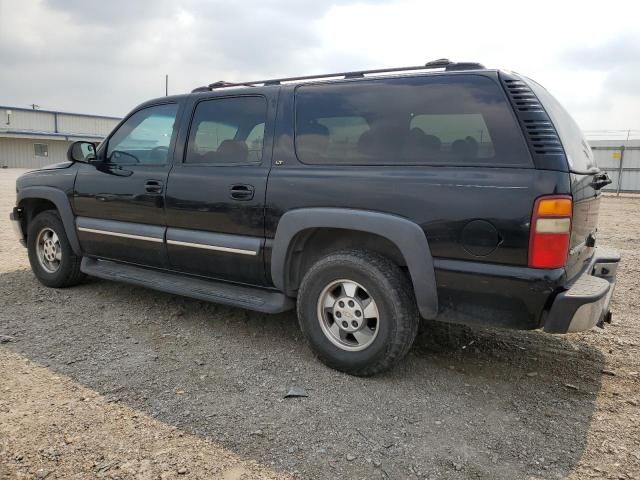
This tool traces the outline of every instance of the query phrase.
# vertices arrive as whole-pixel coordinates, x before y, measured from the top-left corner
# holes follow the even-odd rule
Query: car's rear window
[[[566,110],[546,89],[536,82],[530,79],[527,79],[533,91],[543,105],[546,111],[555,127],[557,132],[560,137],[570,167],[572,171],[586,172],[597,167],[592,151],[583,134],[580,128],[575,121]]]
[[[442,75],[392,78],[327,84],[301,85],[296,90],[296,123],[295,144],[298,157],[303,163],[314,164],[390,165],[407,164],[479,165],[502,166],[530,166],[531,162],[518,126],[504,95],[497,83],[490,79],[479,75]]]

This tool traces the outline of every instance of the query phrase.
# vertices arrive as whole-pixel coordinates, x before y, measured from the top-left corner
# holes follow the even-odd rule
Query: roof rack
[[[447,59],[440,59],[428,62],[424,65],[355,71],[294,77],[290,77],[244,82],[235,82],[218,81],[207,86],[199,87],[193,90],[192,93],[199,92],[211,91],[215,89],[222,88],[245,86],[260,86],[279,85],[285,82],[289,82],[341,77],[345,79],[356,78],[364,78],[365,75],[372,74],[400,72],[408,71],[438,69],[443,69],[447,71],[472,70],[483,69],[485,68],[482,64],[470,62],[452,62]]]

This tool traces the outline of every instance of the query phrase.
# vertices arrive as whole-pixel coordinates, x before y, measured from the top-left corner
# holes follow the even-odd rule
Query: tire
[[[81,257],[74,254],[70,245],[63,225],[58,213],[53,210],[48,210],[38,214],[28,225],[27,245],[30,264],[37,279],[45,286],[56,288],[70,287],[78,284],[86,277],[80,270]]]
[[[303,334],[318,358],[329,367],[357,376],[371,376],[391,368],[407,354],[415,339],[419,324],[419,317],[412,286],[407,277],[397,265],[379,254],[361,250],[344,250],[325,256],[313,265],[304,276],[299,289],[297,303],[298,320]],[[369,299],[373,300],[375,309],[371,307]]]

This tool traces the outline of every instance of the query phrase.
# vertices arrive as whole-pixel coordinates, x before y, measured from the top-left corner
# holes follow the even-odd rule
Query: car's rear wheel
[[[298,317],[302,331],[317,356],[330,367],[358,376],[370,376],[392,367],[406,354],[415,339],[419,322],[419,317],[409,280],[399,267],[388,259],[376,253],[358,250],[349,250],[334,253],[322,258],[311,267],[303,278],[298,295]]]
[[[52,210],[48,210],[38,214],[29,224],[27,239],[28,254],[32,270],[40,282],[49,287],[60,288],[72,286],[81,282],[85,276],[80,270],[81,257],[74,254],[69,243],[64,227],[58,213]]]

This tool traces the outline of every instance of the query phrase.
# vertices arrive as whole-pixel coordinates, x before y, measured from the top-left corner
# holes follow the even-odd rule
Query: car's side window
[[[365,132],[369,130],[369,126],[366,120],[363,116],[345,116],[341,117],[335,117],[319,118],[317,121],[320,126],[328,129],[330,139],[332,140],[327,147],[327,156],[330,158],[355,158],[354,152],[357,152],[358,141]],[[304,138],[300,138],[298,147],[304,150],[306,147]]]
[[[295,145],[297,157],[301,162],[310,164],[355,165],[451,165],[528,166],[529,160],[520,130],[500,87],[494,80],[478,75],[437,76],[436,75],[353,81],[343,83],[299,85],[295,90]]]
[[[145,108],[132,115],[114,134],[109,140],[107,147],[107,161],[121,165],[159,165],[166,164],[168,160],[169,148],[175,129],[175,121],[178,108],[178,104],[165,104]]]
[[[245,96],[207,100],[199,103],[196,108],[191,125],[184,163],[189,164],[232,165],[244,165],[261,163],[267,106],[264,97],[254,96]]]
[[[421,132],[425,132],[439,139],[440,143],[445,146],[449,145],[450,150],[461,155],[465,158],[490,159],[494,157],[493,143],[485,121],[483,115],[479,113],[438,114],[418,114],[412,116],[409,127],[411,132],[416,132],[416,128]]]

